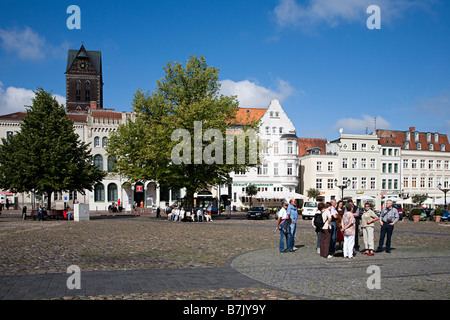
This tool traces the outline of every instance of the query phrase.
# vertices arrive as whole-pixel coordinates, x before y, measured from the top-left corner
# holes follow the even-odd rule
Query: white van
[[[318,202],[312,201],[305,201],[302,208],[302,218],[303,220],[307,218],[312,219],[314,216],[317,210]]]

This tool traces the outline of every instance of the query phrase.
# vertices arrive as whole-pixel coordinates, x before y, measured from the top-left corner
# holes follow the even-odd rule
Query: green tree
[[[417,206],[421,206],[423,202],[425,202],[428,198],[428,194],[416,194],[412,196],[411,199],[413,203],[419,205]]]
[[[308,198],[312,198],[312,199],[316,200],[316,199],[321,193],[322,192],[318,189],[314,188],[311,188],[307,190],[307,194]]]
[[[258,192],[258,188],[253,184],[249,184],[246,188],[246,193],[250,198],[250,207],[252,207],[252,200],[253,196],[256,196]]]
[[[41,88],[38,88],[32,101],[32,106],[28,106],[20,131],[9,139],[3,139],[0,148],[0,188],[12,190],[19,192],[34,192],[38,194],[46,194],[48,198],[48,209],[51,209],[51,194],[56,191],[75,191],[83,193],[86,189],[91,191],[94,184],[101,181],[106,174],[93,164],[88,144],[81,142],[73,127],[73,121],[67,117],[63,105],[59,105],[56,99]]]
[[[155,180],[162,186],[175,189],[186,188],[187,198],[192,205],[195,192],[209,188],[208,187],[229,181],[231,171],[244,170],[259,163],[250,163],[247,151],[245,163],[238,162],[234,154],[231,163],[227,161],[208,163],[204,161],[196,161],[198,154],[203,154],[207,147],[220,142],[224,152],[227,147],[226,139],[219,140],[215,135],[208,141],[201,140],[199,145],[194,142],[199,123],[201,125],[200,135],[206,134],[210,129],[214,129],[225,137],[228,129],[231,129],[238,109],[237,98],[220,95],[219,70],[206,64],[204,57],[191,56],[185,66],[177,62],[168,62],[164,68],[165,74],[163,78],[157,81],[156,91],[152,93],[145,93],[140,89],[135,93],[133,103],[136,118],[120,126],[118,130],[110,136],[107,151],[116,158],[115,170],[124,175],[134,182],[145,180]],[[173,151],[181,145],[186,146],[175,155],[182,155],[185,160],[181,163],[173,163]],[[172,135],[179,129],[193,139],[186,141]],[[252,121],[245,129],[257,129],[257,121]],[[217,157],[218,151],[214,149],[212,155]],[[249,138],[246,138],[246,148],[250,143]]]

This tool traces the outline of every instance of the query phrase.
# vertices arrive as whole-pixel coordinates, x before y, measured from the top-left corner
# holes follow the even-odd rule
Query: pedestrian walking
[[[295,251],[299,249],[295,247],[296,229],[296,225],[298,217],[298,213],[296,205],[296,200],[294,199],[290,199],[287,211],[292,222],[290,226],[290,231],[289,229],[290,235],[290,243],[287,250],[290,251]]]
[[[38,221],[42,221],[44,217],[43,212],[43,210],[42,206],[39,206],[37,210],[37,219]]]
[[[280,232],[279,251],[282,252],[289,252],[288,248],[291,240],[290,241],[290,236],[289,227],[292,222],[287,211],[288,205],[288,203],[284,202],[283,201],[282,207],[279,211],[278,216],[277,227]],[[284,244],[286,241],[286,250]],[[291,250],[290,250],[291,253],[293,251]]]
[[[364,207],[365,209],[364,213],[361,219],[361,227],[363,234],[363,239],[365,246],[365,251],[362,253],[370,256],[374,255],[374,222],[380,219],[378,217],[371,208],[370,204],[366,203]]]
[[[144,202],[142,201],[141,200],[140,207],[141,210],[140,210],[143,215],[144,211]]]
[[[311,219],[312,225],[315,230],[317,239],[316,243],[316,247],[317,253],[321,254],[320,253],[320,249],[321,237],[321,228],[317,228],[314,223],[315,219]],[[317,210],[315,214],[321,214],[321,211]]]
[[[344,235],[344,243],[343,250],[344,258],[348,258],[353,259],[353,254],[355,234],[355,218],[352,211],[352,204],[348,203],[346,206],[346,211],[343,216],[342,221],[342,227]]]
[[[321,256],[325,258],[332,258],[332,257],[329,253],[329,249],[331,237],[331,230],[330,232],[331,226],[330,227],[331,219],[331,215],[330,210],[326,209],[326,205],[323,203],[319,203],[318,206],[318,211],[320,211],[322,215],[322,219],[324,223],[322,228],[321,230],[320,251],[320,256]]]
[[[380,221],[381,229],[379,243],[378,247],[376,252],[382,252],[382,248],[384,243],[385,236],[386,238],[386,251],[384,252],[391,253],[391,241],[392,235],[394,228],[395,223],[399,220],[399,215],[397,210],[392,205],[392,200],[387,200],[385,208],[382,209],[380,213]]]

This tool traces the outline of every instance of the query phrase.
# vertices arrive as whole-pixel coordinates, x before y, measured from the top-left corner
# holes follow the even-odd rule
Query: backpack
[[[325,223],[323,219],[322,214],[321,212],[317,213],[316,213],[313,219],[313,223],[316,228],[316,230],[321,229],[322,229]]]

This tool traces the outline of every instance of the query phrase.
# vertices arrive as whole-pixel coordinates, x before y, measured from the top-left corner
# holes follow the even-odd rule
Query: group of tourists
[[[194,222],[195,221],[200,222],[204,221],[208,222],[212,222],[211,212],[211,208],[198,208],[196,212],[195,209],[191,208],[186,209],[183,207],[175,207],[166,211],[168,220],[181,222],[182,221],[190,221]]]
[[[317,236],[316,250],[323,258],[332,258],[337,250],[342,250],[344,258],[352,259],[354,256],[354,250],[359,251],[359,234],[361,229],[363,235],[364,249],[361,253],[373,257],[375,248],[374,243],[374,234],[375,222],[379,221],[381,227],[379,243],[375,252],[382,252],[385,238],[386,238],[386,247],[385,252],[391,253],[391,239],[395,224],[399,219],[398,211],[392,206],[392,201],[387,199],[385,207],[381,211],[379,217],[372,209],[370,203],[364,203],[364,212],[360,213],[359,207],[355,205],[352,200],[348,200],[345,204],[341,201],[332,200],[331,202],[323,203],[319,203],[316,213],[312,221],[312,225],[315,229]],[[295,205],[295,199],[292,199],[288,202],[283,203],[278,215],[278,223],[277,228],[280,232],[279,252],[292,252],[296,250],[295,246],[296,226],[298,215],[297,209]],[[286,241],[286,249],[284,244]]]

